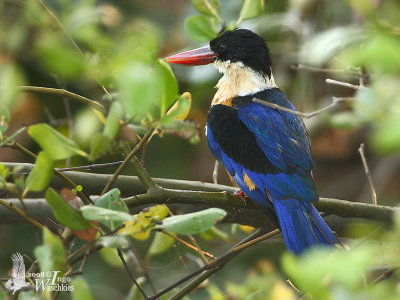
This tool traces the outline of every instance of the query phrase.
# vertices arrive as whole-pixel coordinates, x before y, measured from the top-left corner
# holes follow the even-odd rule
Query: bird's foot
[[[247,202],[244,196],[245,194],[243,190],[241,189],[237,190],[239,191],[234,192],[234,195],[240,197],[242,201],[243,202],[245,207],[246,207]]]

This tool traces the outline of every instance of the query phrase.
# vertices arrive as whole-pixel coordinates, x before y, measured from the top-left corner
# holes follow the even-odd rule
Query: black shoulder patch
[[[251,131],[246,126],[243,122],[238,119],[237,114],[237,110],[231,107],[224,105],[213,105],[208,114],[207,122],[212,132],[215,139],[219,144],[224,152],[237,163],[254,172],[268,174],[282,172],[270,162],[265,154],[258,145],[255,137]]]

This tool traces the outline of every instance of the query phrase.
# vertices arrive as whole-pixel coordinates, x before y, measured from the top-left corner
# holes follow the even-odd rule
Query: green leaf
[[[147,253],[148,257],[158,255],[163,253],[170,249],[174,243],[175,239],[162,232],[156,232],[154,238],[148,251]]]
[[[185,29],[188,35],[193,39],[200,42],[207,42],[213,39],[217,36],[217,30],[216,25],[214,19],[201,15],[192,16],[187,19],[185,23]]]
[[[215,226],[214,226],[209,229],[208,230],[201,233],[201,237],[208,240],[215,240],[217,237],[221,239],[226,242],[229,242],[229,234],[219,229]]]
[[[354,26],[343,26],[341,27],[335,27],[326,31],[317,34],[309,38],[302,46],[299,54],[300,60],[302,63],[314,66],[320,66],[329,62],[337,53],[350,44],[359,42],[366,36],[363,30]]]
[[[122,97],[121,99],[126,113],[126,117],[130,119],[142,115],[150,113],[153,107],[160,107],[162,90],[160,69],[152,68],[148,65],[141,62],[133,62],[122,69],[118,75],[118,79],[117,83],[121,91]]]
[[[154,228],[155,224],[165,218],[169,213],[169,209],[164,205],[157,205],[145,209],[141,212],[132,216],[132,220],[123,223],[125,226],[123,228],[119,229],[117,233],[123,235],[130,235],[134,238],[140,240],[146,240],[150,235],[152,229]]]
[[[177,234],[182,234],[191,235],[199,233],[207,230],[214,226],[217,221],[222,220],[226,216],[226,212],[224,210],[217,208],[210,208],[205,210],[193,213],[186,214],[169,217],[163,220],[162,225],[158,225],[157,227]]]
[[[220,8],[219,0],[191,0],[191,1],[196,9],[197,10],[202,14],[205,15],[212,17],[218,16]]]
[[[73,230],[83,230],[89,228],[92,224],[86,220],[65,201],[50,187],[47,191],[45,196],[47,201],[51,207],[53,211],[54,215],[58,222],[59,222],[63,225],[68,227]]]
[[[84,151],[80,150],[78,146],[72,141],[63,136],[63,135],[48,125],[43,123],[41,124],[33,125],[28,128],[28,133],[42,148],[53,160],[60,160],[65,159],[73,155],[80,155],[86,157],[87,155]]]
[[[141,62],[147,65],[149,65],[153,63],[157,55],[160,42],[160,38],[161,34],[159,28],[154,24],[143,18],[136,18],[129,24],[129,28],[122,38],[122,40],[120,35],[118,43],[114,43],[114,47],[109,54],[111,61],[111,65],[113,69],[112,72],[124,67],[133,63]],[[117,76],[118,72],[113,74]]]
[[[106,136],[111,140],[115,138],[119,131],[120,125],[120,121],[122,118],[123,114],[123,110],[122,105],[118,102],[114,101],[111,106],[110,110],[107,117],[106,123],[104,128],[103,133]]]
[[[119,189],[115,188],[114,188],[99,198],[96,202],[95,206],[124,212],[128,213],[130,211],[129,210],[124,201],[122,201],[119,197],[120,193]]]
[[[3,164],[0,163],[0,189],[6,189],[7,178],[10,174],[10,170]]]
[[[41,297],[32,290],[27,290],[29,291],[24,291],[24,292],[19,294],[18,299],[19,300],[42,300],[43,298]],[[4,297],[3,299],[0,295],[0,299],[2,300],[6,300],[9,298]],[[5,290],[5,296],[7,296],[7,292]],[[43,293],[42,295],[44,295]]]
[[[88,148],[90,145],[90,138],[102,129],[103,125],[98,117],[92,108],[85,107],[81,110],[76,112],[75,116],[74,114],[73,133],[74,139],[83,147]]]
[[[32,170],[29,174],[26,180],[26,186],[24,191],[24,195],[29,191],[41,191],[45,189],[48,185],[52,176],[53,172],[54,164],[54,160],[49,156],[47,152],[41,151],[38,155],[34,166]]]
[[[104,236],[100,238],[96,241],[96,245],[100,245],[104,247],[105,248],[118,248],[125,249],[129,247],[129,243],[126,237],[121,235],[122,236]]]
[[[111,222],[119,222],[128,221],[132,220],[133,217],[129,214],[125,212],[122,212],[104,208],[93,206],[85,206],[80,209],[84,217],[89,220],[96,221],[97,221],[105,225],[109,226]]]
[[[138,288],[137,285],[132,285],[126,298],[124,299],[127,300],[142,300],[143,298],[143,296],[141,292]],[[142,286],[142,285],[146,283],[146,281],[144,277],[138,277],[137,279],[138,285]],[[184,300],[188,300],[187,296],[182,299]],[[163,297],[159,299],[165,300],[166,298],[162,296]]]
[[[244,0],[241,8],[238,21],[237,20],[237,25],[238,25],[244,20],[253,18],[257,17],[263,13],[264,7],[264,0]]]
[[[342,112],[339,112],[329,116],[329,123],[334,127],[341,129],[351,129],[361,125],[362,123],[362,119],[357,116],[352,112],[346,111]]]
[[[40,57],[40,62],[51,72],[61,76],[61,77],[72,78],[76,79],[76,77],[84,75],[85,67],[85,61],[83,57],[72,47],[68,45],[54,33],[51,34],[42,34],[38,40],[38,43],[35,44],[37,48],[35,49]]]
[[[109,265],[116,268],[122,268],[124,267],[122,262],[117,252],[114,248],[103,248],[99,251],[102,259]]]
[[[193,121],[175,119],[163,125],[163,128],[167,134],[170,134],[179,136],[189,141],[189,142],[194,144],[200,142],[200,135],[199,124]]]
[[[396,116],[390,116],[386,119],[380,121],[375,127],[372,133],[371,138],[374,149],[378,152],[382,154],[388,154],[398,152],[398,149],[400,149],[400,123],[399,125],[400,113]]]
[[[2,115],[6,116],[6,121],[9,121],[10,117],[10,109],[17,99],[19,94],[18,86],[23,85],[24,80],[23,75],[21,71],[16,64],[9,62],[5,63],[0,63],[0,86],[1,84],[0,93],[0,118]],[[4,133],[6,129],[5,127]]]
[[[124,201],[119,198],[120,192],[117,188],[114,188],[99,198],[96,202],[95,206],[116,211],[124,212],[129,214],[129,210]],[[108,224],[105,224],[112,230],[113,230],[122,224],[122,221],[112,221],[110,220]]]
[[[397,36],[385,33],[386,32],[378,30],[376,31],[372,31],[366,38],[364,34],[362,36],[365,40],[361,43],[354,43],[354,45],[349,47],[342,52],[338,60],[347,65],[363,66],[373,74],[378,73],[387,76],[388,73],[397,74],[400,67],[400,42]],[[356,40],[356,41],[360,41],[360,37]]]
[[[169,106],[171,106],[174,101],[178,95],[178,85],[174,74],[171,68],[167,62],[163,59],[158,59],[155,64],[155,68],[156,68],[161,77],[161,116],[163,116]]]
[[[65,271],[67,258],[65,249],[63,244],[61,240],[59,239],[46,228],[43,228],[43,245],[39,246],[34,249],[34,256],[38,259],[39,267],[40,271],[44,272],[53,271],[60,271],[59,276]]]
[[[290,254],[283,255],[282,264],[283,268],[299,289],[308,291],[317,299],[330,299],[329,294],[329,287],[333,288],[339,286],[350,289],[363,289],[364,273],[368,266],[374,264],[374,260],[375,254],[370,245],[366,244],[361,248],[355,248],[350,252],[344,249],[324,248],[318,248],[308,251],[301,257]]]
[[[112,144],[112,140],[107,136],[102,133],[97,133],[91,137],[90,142],[90,148],[89,161],[93,161],[100,156],[106,152],[111,148]]]
[[[174,119],[177,119],[184,120],[187,116],[190,110],[191,104],[191,94],[187,92],[184,92],[178,99],[164,117],[159,120],[159,124],[164,126],[167,125],[171,124]]]
[[[148,219],[152,219],[155,221],[160,221],[164,219],[169,214],[169,210],[167,206],[164,204],[159,204],[145,209],[138,215],[143,214],[144,217]]]
[[[92,295],[88,285],[84,278],[81,276],[77,277],[75,277],[70,283],[69,285],[74,287],[74,289],[71,294],[72,298],[72,300],[92,300],[94,299]]]

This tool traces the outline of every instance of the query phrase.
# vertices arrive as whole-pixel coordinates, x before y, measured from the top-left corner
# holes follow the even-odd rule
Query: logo
[[[27,276],[34,278],[35,282],[35,288],[37,293],[41,289],[43,293],[45,290],[50,291],[56,291],[60,292],[65,291],[70,291],[68,292],[74,291],[74,286],[68,284],[72,281],[70,277],[65,277],[59,276],[60,271],[46,271],[48,272],[32,273],[28,273]]]
[[[48,272],[32,273],[27,273],[26,276],[35,280],[35,284],[31,281],[34,286],[37,293],[40,289],[43,293],[45,290],[52,291],[74,291],[74,286],[68,284],[72,281],[70,277],[64,277],[60,275],[61,271],[46,271]],[[23,288],[31,285],[30,283],[25,281],[25,266],[24,261],[22,256],[18,251],[11,256],[12,264],[12,271],[11,278],[6,282],[5,287],[12,292],[14,296],[15,292]]]
[[[5,287],[9,290],[13,290],[13,296],[15,292],[25,287],[30,285],[30,283],[25,281],[25,266],[23,258],[19,252],[15,253],[11,256],[12,264],[12,274],[10,279],[6,282]]]

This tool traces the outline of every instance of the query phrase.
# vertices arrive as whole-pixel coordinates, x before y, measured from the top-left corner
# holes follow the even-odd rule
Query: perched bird
[[[208,115],[206,132],[209,147],[214,157],[222,163],[239,187],[270,217],[277,219],[286,245],[289,251],[300,255],[307,248],[319,245],[333,245],[338,243],[336,236],[322,218],[312,203],[319,201],[312,175],[314,163],[311,157],[310,140],[304,123],[298,115],[262,104],[271,103],[292,110],[296,110],[287,97],[275,84],[272,72],[269,49],[264,39],[252,31],[244,29],[236,29],[232,31],[225,31],[211,41],[208,46],[174,55],[166,58],[167,62],[190,65],[200,65],[212,63],[223,75],[216,86],[218,90],[213,98]],[[254,98],[261,100],[255,103]]]

